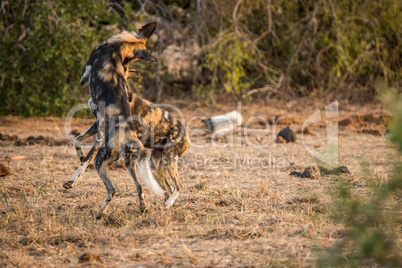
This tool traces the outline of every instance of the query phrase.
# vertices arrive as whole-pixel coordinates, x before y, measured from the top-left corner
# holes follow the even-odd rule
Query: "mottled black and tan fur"
[[[128,69],[128,63],[140,59],[156,61],[145,49],[145,42],[155,29],[156,23],[144,25],[136,36],[125,32],[110,39],[104,44],[94,49],[84,68],[81,83],[89,82],[91,94],[90,107],[98,121],[76,139],[75,144],[78,155],[82,162],[73,178],[64,184],[64,188],[71,188],[96,153],[95,166],[107,189],[107,195],[106,200],[101,210],[98,214],[99,216],[110,201],[115,191],[113,186],[107,175],[107,167],[121,156],[125,157],[125,164],[136,183],[138,192],[140,209],[145,209],[141,186],[139,182],[135,163],[137,159],[145,163],[147,159],[145,148],[152,148],[152,165],[154,173],[158,180],[159,184],[166,193],[166,206],[171,206],[180,193],[181,185],[177,169],[177,159],[189,148],[189,139],[184,126],[167,112],[142,99],[129,91],[126,79],[131,75],[135,75],[135,71]],[[86,157],[81,148],[81,140],[98,133],[97,140]],[[155,185],[147,172],[142,172],[142,178],[147,186],[157,193],[164,192]],[[173,192],[168,182],[168,178],[172,178],[175,185]],[[121,139],[124,142],[116,142]]]
[[[158,182],[164,191],[166,191],[165,196],[166,206],[171,206],[182,188],[177,168],[177,159],[183,155],[190,145],[190,141],[186,130],[182,123],[174,118],[166,111],[141,98],[136,93],[132,93],[132,99],[130,102],[130,109],[133,116],[133,122],[136,127],[137,135],[142,142],[144,147],[152,149],[151,160],[151,165],[152,171]],[[72,188],[95,155],[98,149],[99,142],[95,141],[94,145],[86,157],[81,147],[81,142],[97,133],[97,123],[95,122],[89,129],[77,137],[75,141],[76,150],[81,163],[72,179],[62,185],[66,188]],[[90,98],[89,105],[95,117],[97,113],[96,107]],[[174,193],[170,186],[169,181],[170,177],[176,186]]]
[[[100,146],[95,157],[95,167],[106,187],[107,192],[105,202],[96,217],[99,217],[110,202],[116,190],[108,176],[108,166],[120,158],[124,156],[126,166],[134,180],[136,184],[139,197],[139,205],[141,210],[145,209],[141,186],[138,180],[140,176],[157,194],[164,191],[154,182],[148,162],[147,151],[138,136],[136,127],[131,119],[129,100],[128,87],[126,79],[128,63],[140,59],[155,61],[157,60],[147,51],[145,45],[146,41],[155,29],[157,23],[150,23],[141,28],[137,34],[124,32],[111,38],[94,50],[84,68],[83,80],[87,75],[93,105],[92,109],[96,110],[97,142]]]

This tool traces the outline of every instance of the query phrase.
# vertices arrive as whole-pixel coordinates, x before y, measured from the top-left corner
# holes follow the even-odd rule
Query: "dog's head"
[[[138,33],[124,31],[121,33],[112,37],[106,41],[106,44],[114,45],[120,48],[121,57],[124,65],[125,66],[131,62],[139,60],[145,60],[155,62],[158,60],[148,52],[146,48],[146,42],[155,30],[157,23],[153,22],[145,25],[139,29]]]
[[[134,72],[126,73],[128,69],[128,65],[132,62],[139,60],[145,60],[155,62],[158,60],[146,50],[146,42],[156,29],[157,23],[153,22],[145,25],[139,29],[138,33],[125,31],[110,38],[103,44],[94,49],[84,67],[81,78],[80,84],[83,85],[88,82],[92,66],[97,59],[105,55],[106,51],[112,49],[113,52],[112,57],[114,58],[120,55],[126,78],[131,78],[135,76]]]

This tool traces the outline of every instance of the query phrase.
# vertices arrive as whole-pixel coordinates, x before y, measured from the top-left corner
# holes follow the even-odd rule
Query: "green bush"
[[[36,115],[40,116],[53,115],[62,115],[88,93],[86,89],[82,89],[79,82],[83,66],[92,49],[110,34],[103,25],[117,23],[120,16],[109,10],[105,1],[81,1],[77,0],[69,1],[26,1],[18,0],[4,2],[1,11],[0,29],[3,35],[0,41],[0,81],[1,85],[0,100],[0,114],[16,114],[25,116]]]
[[[359,1],[313,1],[279,0],[275,1],[257,0],[232,1],[223,0],[218,10],[214,5],[207,6],[201,12],[206,31],[204,35],[210,38],[206,45],[204,72],[206,80],[201,84],[204,90],[218,92],[223,88],[235,93],[241,91],[245,93],[252,89],[270,85],[276,89],[275,94],[281,96],[295,97],[326,94],[359,101],[371,101],[377,96],[378,84],[384,81],[396,88],[401,88],[402,68],[401,64],[402,46],[401,48],[402,36],[401,20],[402,6],[398,0]],[[222,32],[227,36],[235,35],[242,40],[247,40],[247,46],[242,46],[236,57],[228,55],[234,46],[234,42],[225,44],[226,53],[221,53],[222,41]],[[208,58],[211,53],[214,57],[213,61],[219,63],[219,70]],[[241,83],[233,83],[233,77],[240,79]],[[226,66],[230,66],[230,70],[229,75]],[[251,55],[254,60],[249,60]],[[200,87],[194,87],[199,91]]]
[[[222,88],[223,92],[230,93],[237,95],[243,92],[243,89],[249,87],[248,78],[246,73],[245,66],[250,63],[255,62],[250,54],[246,52],[248,51],[248,40],[243,40],[233,33],[226,33],[218,38],[213,45],[209,46],[205,49],[203,68],[208,71],[204,74],[207,78],[203,80],[198,84],[193,86],[193,90],[205,97],[209,97],[210,99],[214,99],[214,94],[221,93],[219,89]]]
[[[157,65],[139,65],[145,69],[140,83],[135,84],[136,88],[146,88],[152,94],[154,88],[164,88],[165,92],[176,92],[179,84],[184,91],[191,88],[195,93],[212,100],[220,93],[235,99],[253,92],[268,92],[270,96],[289,98],[312,96],[326,96],[360,101],[371,101],[377,97],[379,85],[383,83],[400,90],[402,74],[402,33],[401,20],[402,6],[398,0],[355,1],[291,0],[249,0],[191,1],[187,0],[111,1],[83,1],[17,0],[2,2],[0,25],[2,36],[0,40],[0,114],[35,115],[62,115],[77,102],[86,98],[87,89],[82,89],[78,83],[83,65],[92,49],[111,35],[111,29],[122,29],[135,30],[134,22],[148,20],[159,21],[158,29],[152,40],[159,36],[158,42],[146,45],[162,59]],[[193,42],[198,43],[201,53],[192,55],[190,70],[182,70],[187,76],[173,78],[167,71],[163,57],[163,49],[171,45],[196,47]]]

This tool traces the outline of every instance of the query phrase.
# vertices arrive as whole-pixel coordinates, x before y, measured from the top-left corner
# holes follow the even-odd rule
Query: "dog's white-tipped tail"
[[[235,128],[237,126],[241,125],[242,121],[242,117],[240,113],[237,111],[232,111],[232,112],[222,115],[214,116],[210,118],[202,120],[202,122],[209,131],[217,133],[222,133],[228,132]]]
[[[137,161],[137,169],[138,175],[144,183],[147,188],[156,194],[159,195],[163,194],[165,191],[160,187],[158,183],[154,178],[151,170],[149,160],[146,158],[144,158]]]

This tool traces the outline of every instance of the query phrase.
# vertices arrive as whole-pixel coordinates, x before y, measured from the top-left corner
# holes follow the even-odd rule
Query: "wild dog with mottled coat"
[[[168,207],[172,205],[178,196],[182,187],[178,173],[177,165],[177,161],[190,146],[190,141],[186,130],[183,124],[174,118],[166,111],[141,98],[128,90],[131,114],[136,119],[132,121],[136,127],[137,135],[143,143],[144,147],[152,149],[151,159],[151,163],[153,173],[162,188],[165,192],[165,205]],[[66,188],[72,188],[86,168],[89,163],[93,158],[99,147],[99,141],[96,141],[86,157],[81,147],[81,142],[91,136],[96,134],[98,127],[96,121],[89,129],[77,137],[74,143],[81,163],[73,177],[63,185]],[[205,128],[213,131],[225,128],[229,125],[237,125],[241,123],[241,116],[235,111],[225,115],[217,116],[202,121],[201,128]],[[102,55],[103,44],[93,51],[84,68],[81,80],[81,85],[89,81],[91,68],[96,59]],[[136,71],[128,68],[128,64],[134,59],[124,61],[123,66],[126,79],[137,75]],[[97,117],[99,107],[95,105],[91,98],[88,103],[94,116]],[[169,182],[169,178],[173,180],[175,187],[173,192]],[[140,200],[140,208],[142,211],[145,207],[144,202]],[[147,187],[152,189],[155,185],[149,185],[149,181],[145,180]],[[140,195],[141,189],[141,185],[137,184],[137,189]]]
[[[95,167],[98,173],[105,185],[107,190],[105,202],[96,217],[99,217],[110,202],[115,193],[115,189],[108,175],[108,167],[122,156],[125,160],[125,164],[136,184],[139,198],[139,205],[141,210],[145,209],[141,185],[138,180],[140,176],[150,187],[154,192],[159,194],[164,192],[153,178],[146,149],[138,137],[137,129],[131,118],[129,100],[128,87],[126,79],[127,71],[124,66],[129,62],[141,59],[152,61],[158,61],[145,48],[146,41],[156,28],[156,23],[149,23],[141,28],[137,34],[124,32],[109,39],[102,45],[96,48],[93,52],[97,57],[92,57],[93,61],[86,65],[84,69],[84,76],[87,75],[88,79],[91,97],[94,107],[91,108],[96,110],[97,138],[97,143],[101,144],[95,157]]]

